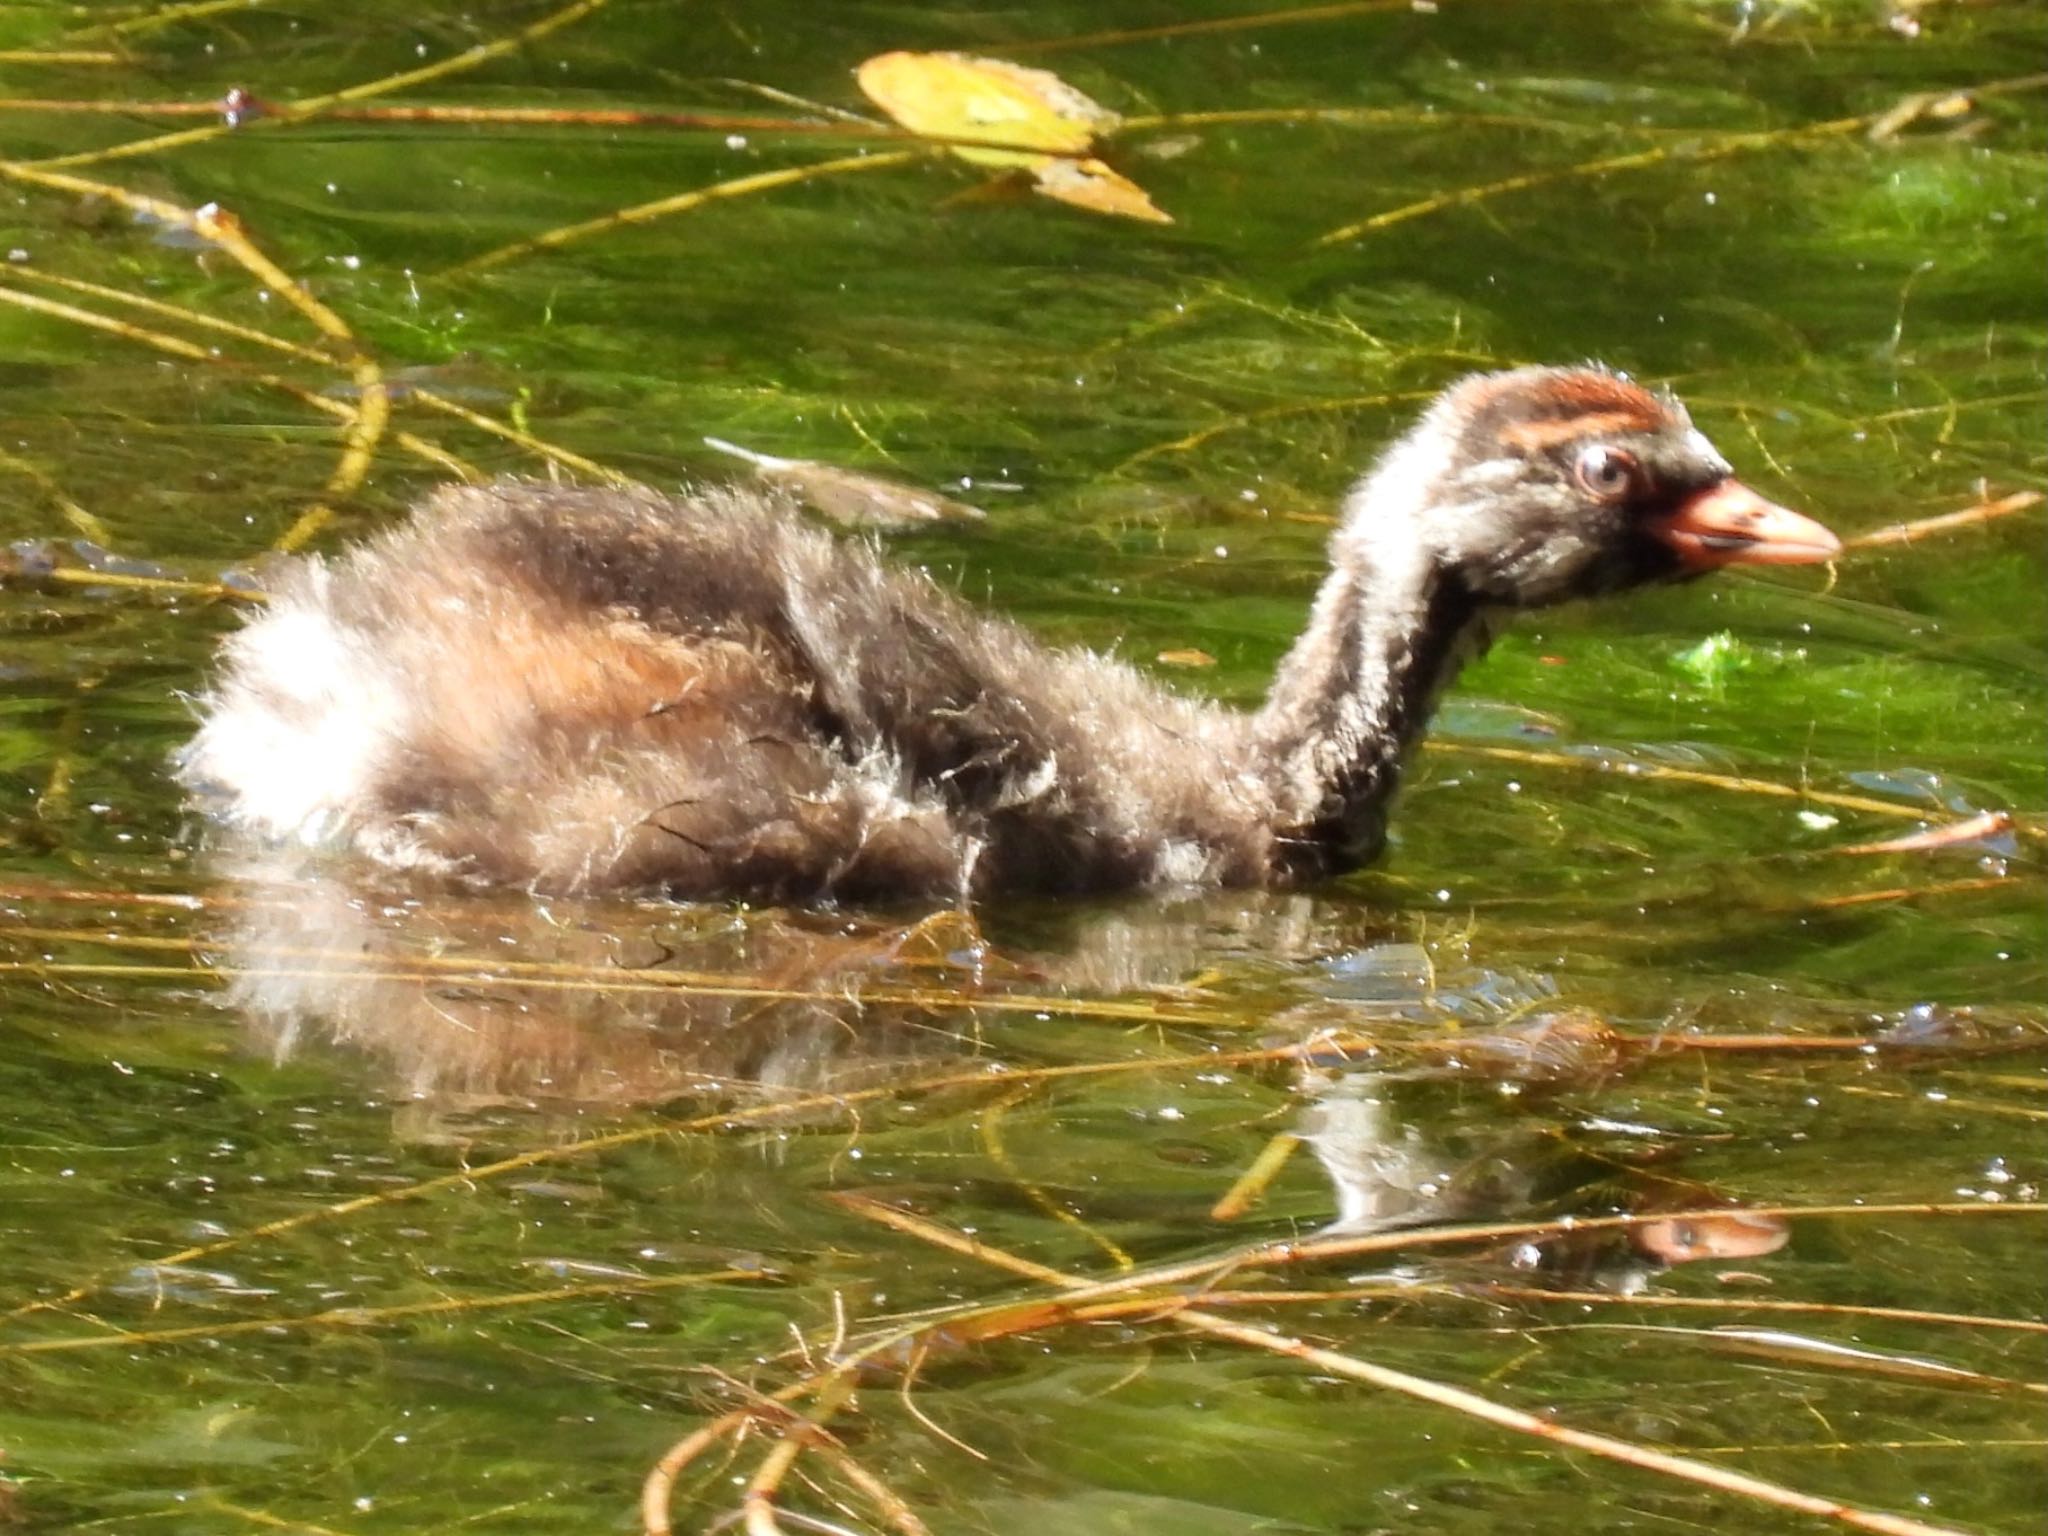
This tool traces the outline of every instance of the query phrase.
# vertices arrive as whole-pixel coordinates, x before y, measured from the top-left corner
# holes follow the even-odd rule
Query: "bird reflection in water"
[[[339,878],[333,864],[272,851],[243,852],[231,868],[235,878],[217,939],[228,995],[262,1050],[281,1058],[309,1046],[339,1047],[376,1058],[393,1092],[414,1103],[413,1134],[476,1107],[512,1103],[540,1110],[810,1099],[972,1067],[983,1054],[979,1021],[994,1014],[1031,1016],[1038,997],[1077,1014],[1092,1000],[1150,993],[1170,1002],[1219,955],[1306,956],[1342,948],[1348,917],[1303,895],[1211,894],[1039,914],[1059,931],[1050,946],[1016,951],[994,947],[960,908],[871,912],[553,899],[407,883],[404,877]]]
[[[1671,1263],[1765,1255],[1785,1242],[1783,1224],[1735,1210],[1700,1216],[1721,1197],[1660,1167],[1675,1141],[1630,1159],[1584,1147],[1556,1112],[1559,1092],[1595,1088],[1624,1068],[1611,1031],[1589,1016],[1558,1009],[1511,1027],[1491,1027],[1549,997],[1549,981],[1474,968],[1440,974],[1417,946],[1370,941],[1371,913],[1297,894],[1215,892],[1045,912],[1032,949],[995,946],[959,908],[917,915],[565,900],[346,879],[270,852],[241,857],[217,938],[230,1001],[265,1054],[337,1049],[371,1058],[400,1107],[394,1133],[408,1141],[464,1140],[478,1115],[509,1106],[549,1118],[599,1109],[749,1106],[783,1126],[843,1123],[845,1095],[978,1077],[990,1060],[976,1020],[1054,998],[1085,1015],[1093,1000],[1185,1002],[1220,965],[1286,966],[1321,995],[1274,1016],[1262,1040],[1312,1042],[1341,1030],[1443,1029],[1445,1014],[1464,1016],[1457,1049],[1394,1072],[1308,1052],[1296,1082],[1303,1101],[1291,1134],[1311,1150],[1330,1186],[1329,1233],[1355,1234],[1593,1209],[1687,1209],[1693,1216],[1505,1250],[1484,1263],[1559,1284],[1634,1290]]]

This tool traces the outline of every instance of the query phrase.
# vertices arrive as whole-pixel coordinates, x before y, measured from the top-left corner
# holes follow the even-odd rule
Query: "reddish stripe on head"
[[[1660,423],[1648,421],[1640,411],[1609,410],[1555,418],[1512,422],[1501,429],[1500,439],[1508,446],[1524,452],[1540,452],[1584,437],[1656,430]]]
[[[1553,403],[1556,415],[1614,414],[1633,417],[1645,431],[1671,423],[1671,413],[1665,402],[1628,380],[1600,370],[1560,370],[1548,375],[1533,393]]]
[[[1528,368],[1472,378],[1457,395],[1480,448],[1492,443],[1518,453],[1543,451],[1583,437],[1666,431],[1686,425],[1683,413],[1672,403],[1619,376],[1597,369]]]

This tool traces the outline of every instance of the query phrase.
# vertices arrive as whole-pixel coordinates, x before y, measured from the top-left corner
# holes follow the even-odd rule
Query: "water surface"
[[[1525,623],[1462,681],[1408,790],[1382,866],[1309,893],[822,914],[549,902],[407,885],[334,863],[228,858],[186,812],[165,771],[242,584],[281,540],[335,549],[454,472],[613,473],[664,486],[735,470],[704,438],[881,475],[978,504],[988,517],[887,533],[900,558],[1062,640],[1113,648],[1201,693],[1250,704],[1304,614],[1334,499],[1430,392],[1469,368],[1594,356],[1677,388],[1751,483],[1854,536],[2005,500],[2044,484],[2042,12],[2028,5],[1457,3],[1244,13],[1222,5],[585,4],[46,6],[1,17],[0,518],[16,553],[0,597],[6,1010],[0,1016],[0,1514],[35,1530],[630,1531],[649,1470],[691,1432],[742,1411],[664,1495],[678,1529],[718,1528],[753,1479],[789,1528],[1095,1532],[1809,1530],[1815,1517],[1496,1425],[1353,1367],[1405,1373],[1565,1427],[1943,1530],[2033,1530],[2042,1501],[2040,1250],[2044,577],[2038,507],[1856,549],[1834,569],[1738,576]],[[1175,222],[1121,222],[983,188],[975,170],[849,124],[859,61],[893,48],[967,50],[1051,70],[1130,120],[1105,151]],[[2017,818],[1943,846],[1850,854],[1986,812]],[[725,194],[532,249],[537,237],[711,187]],[[553,122],[378,114],[393,107],[556,108]],[[605,108],[776,123],[579,122]],[[838,1439],[793,1441],[780,1393]],[[1061,1287],[1130,1278],[1085,1311]]]

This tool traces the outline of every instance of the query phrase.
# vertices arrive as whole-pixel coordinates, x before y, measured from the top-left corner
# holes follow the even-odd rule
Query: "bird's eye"
[[[1637,460],[1625,451],[1605,445],[1595,445],[1582,450],[1575,462],[1574,471],[1578,484],[1591,495],[1606,501],[1617,500],[1635,488],[1640,470]]]

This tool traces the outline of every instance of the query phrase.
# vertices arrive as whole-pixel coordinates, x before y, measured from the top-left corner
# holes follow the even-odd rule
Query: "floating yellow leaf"
[[[1098,159],[1069,160],[1046,157],[1041,164],[1031,167],[1036,190],[1043,195],[1088,211],[1158,223],[1173,223],[1170,216],[1153,204],[1143,189]]]
[[[855,71],[861,89],[900,125],[922,135],[951,140],[987,139],[1012,149],[955,144],[954,151],[972,163],[1007,168],[1032,168],[1046,156],[1086,152],[1098,134],[1115,128],[1119,118],[1049,72],[962,54],[896,51],[870,58]]]
[[[946,141],[952,152],[972,164],[1028,174],[1039,193],[1089,211],[1162,223],[1171,221],[1139,187],[1088,153],[1097,136],[1117,127],[1118,117],[1050,72],[963,54],[896,51],[865,60],[856,73],[860,88],[898,124],[918,134]]]

